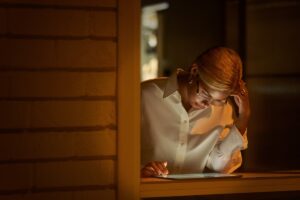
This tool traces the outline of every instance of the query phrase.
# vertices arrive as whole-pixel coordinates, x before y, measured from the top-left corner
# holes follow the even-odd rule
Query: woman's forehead
[[[226,99],[229,95],[228,94],[223,92],[217,91],[213,90],[215,91],[207,91],[213,99],[218,100],[222,100]]]
[[[209,96],[216,100],[221,100],[225,99],[229,96],[228,92],[215,90],[207,86],[202,82],[201,84],[200,82],[200,87],[201,87],[207,92]]]

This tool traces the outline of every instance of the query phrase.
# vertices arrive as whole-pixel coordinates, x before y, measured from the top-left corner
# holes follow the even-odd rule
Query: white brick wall
[[[116,90],[116,77],[115,72],[2,72],[0,75],[0,97],[69,97],[77,97],[100,96],[115,96]]]
[[[105,199],[112,200],[116,199],[116,187],[117,129],[116,109],[117,45],[117,0],[111,0],[24,0],[0,0],[0,153],[0,199],[8,200],[13,199],[31,200],[39,199],[88,200]]]
[[[37,193],[21,195],[0,195],[0,199],[3,200],[64,200],[68,199],[77,200],[105,200],[107,199],[112,200],[116,198],[115,195],[115,191],[111,189],[106,189],[102,190],[94,191],[89,191],[69,192],[47,192]]]
[[[63,127],[100,126],[116,125],[116,118],[115,103],[111,101],[42,101],[30,102],[8,101],[2,101],[0,105],[0,128],[25,128],[58,127]]]
[[[8,31],[13,34],[19,34],[42,35],[53,35],[55,36],[60,35],[77,36],[88,35],[89,25],[89,19],[87,11],[77,10],[69,10],[45,9],[29,9],[24,8],[20,9],[8,9]]]
[[[61,36],[100,36],[116,37],[116,15],[114,11],[102,11],[74,10],[71,9],[67,10],[63,10],[51,9],[53,8],[38,10],[40,9],[34,9],[21,8],[17,9],[8,9],[8,31],[13,34],[22,34],[40,35]],[[1,26],[1,20],[0,23]]]
[[[112,41],[96,41],[87,39],[83,40],[60,40],[28,39],[0,39],[0,67],[31,68],[98,68],[109,67],[114,68],[116,65],[116,43]]]
[[[57,64],[55,42],[54,40],[45,40],[35,39],[37,40],[29,39],[7,39],[3,38],[5,39],[0,39],[0,67],[12,67],[21,68],[25,67],[30,68],[55,67]]]
[[[56,42],[57,50],[57,67],[76,67],[80,68],[85,67],[97,68],[106,67],[116,67],[116,43],[112,41],[102,41],[80,40],[76,41],[70,40],[59,40]]]
[[[35,187],[38,188],[64,187],[69,186],[99,185],[109,185],[114,184],[114,162],[110,160],[104,160],[102,161],[74,161],[58,162],[40,163],[36,164],[35,168],[36,172],[35,177]]]
[[[105,11],[101,12],[92,11],[90,14],[90,22],[91,20],[90,27],[90,34],[96,36],[116,36],[116,14],[113,12],[107,11],[106,13]]]
[[[33,186],[34,172],[34,168],[33,164],[1,164],[0,167],[0,175],[1,179],[0,184],[0,189],[3,190],[16,190],[30,188]]]
[[[0,98],[3,97],[8,97],[10,93],[9,94],[10,88],[11,78],[10,74],[4,73],[6,72],[1,72],[0,75]]]
[[[51,127],[90,126],[105,126],[113,124],[116,125],[116,119],[115,106],[114,102],[108,101],[50,101],[48,102],[34,102],[32,106],[32,112],[31,116],[32,118],[31,123],[31,127]]]
[[[32,164],[5,164],[0,165],[0,173],[1,177],[0,186],[1,190],[20,190],[29,189],[34,187],[36,190],[40,190],[48,188],[63,187],[75,187],[87,185],[93,185],[97,186],[106,185],[110,185],[114,184],[115,180],[114,167],[114,162],[110,160],[94,161],[85,161],[73,161],[55,162],[51,162]]]
[[[106,190],[100,191],[81,192],[74,192],[73,194],[74,200],[91,200],[108,199],[116,199],[114,191],[107,189]]]
[[[98,131],[64,132],[45,132],[23,133],[4,133],[0,134],[0,161],[7,160],[41,159],[74,158],[78,157],[109,156],[116,156],[116,130],[105,129]]]
[[[30,125],[30,118],[31,102],[8,101],[7,101],[1,101],[0,106],[0,128],[6,129],[7,128],[18,128],[29,127]]]
[[[113,130],[107,129],[103,131],[85,132],[78,132],[74,137],[74,155],[77,156],[83,156],[92,155],[99,156],[97,155],[105,156],[116,155],[116,132]]]
[[[7,26],[6,21],[6,14],[5,9],[1,8],[0,9],[0,34],[6,33]]]
[[[37,5],[51,5],[70,6],[85,7],[83,6],[102,7],[115,7],[116,5],[116,0],[83,0],[85,1],[79,0],[42,0],[44,1],[36,0],[0,0],[0,4],[1,3],[22,4],[25,3]]]

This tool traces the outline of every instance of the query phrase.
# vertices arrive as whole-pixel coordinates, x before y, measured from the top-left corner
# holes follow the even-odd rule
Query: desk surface
[[[286,172],[243,173],[239,173],[243,176],[240,178],[208,179],[179,180],[172,180],[156,178],[141,178],[140,195],[142,198],[149,197],[156,197],[179,196],[201,195],[222,194],[254,193],[255,192],[273,192],[300,191],[300,171],[284,171]]]

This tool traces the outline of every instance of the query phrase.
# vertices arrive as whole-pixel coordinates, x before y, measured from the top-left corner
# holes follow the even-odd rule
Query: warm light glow
[[[164,10],[168,8],[169,4],[165,2],[161,2],[163,3],[154,4],[143,7],[142,12],[142,18],[141,23],[142,21],[141,40],[141,81],[149,79],[156,78],[158,75],[159,63],[157,50],[159,42],[158,40],[157,33],[159,28],[159,24],[158,11]]]

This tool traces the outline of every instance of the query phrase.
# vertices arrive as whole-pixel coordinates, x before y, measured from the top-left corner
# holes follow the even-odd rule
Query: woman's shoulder
[[[141,83],[141,90],[144,91],[151,91],[156,90],[160,89],[158,90],[162,90],[164,89],[168,79],[167,77],[158,77],[160,78],[151,79],[144,81]]]

